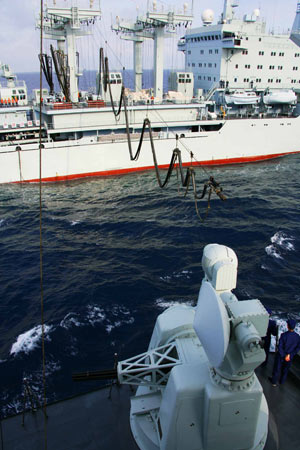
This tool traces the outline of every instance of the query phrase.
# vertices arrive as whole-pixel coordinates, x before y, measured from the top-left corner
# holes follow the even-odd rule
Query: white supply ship
[[[145,16],[138,17],[134,24],[124,23],[119,20],[113,28],[134,42],[135,93],[122,88],[122,73],[107,71],[97,78],[98,92],[94,97],[78,91],[79,71],[76,54],[76,39],[86,33],[86,24],[96,21],[101,15],[100,9],[95,9],[92,1],[89,9],[46,7],[41,26],[45,37],[57,41],[57,48],[52,47],[52,58],[62,93],[54,94],[50,55],[42,55],[44,71],[51,90],[43,89],[41,116],[39,112],[40,90],[34,90],[35,100],[32,105],[27,105],[27,91],[20,93],[11,74],[7,75],[2,66],[2,74],[7,80],[7,87],[0,86],[0,183],[39,181],[39,147],[38,128],[41,122],[42,136],[42,164],[41,177],[43,181],[59,181],[91,176],[115,175],[154,168],[150,135],[145,133],[142,150],[137,161],[130,158],[128,150],[128,137],[137,148],[146,116],[150,122],[158,167],[168,168],[175,147],[180,148],[183,165],[211,165],[240,163],[258,161],[300,152],[300,118],[297,112],[297,93],[300,89],[300,75],[297,79],[300,59],[298,40],[300,5],[299,1],[292,36],[267,34],[264,22],[260,20],[259,10],[241,20],[235,19],[233,12],[239,2],[225,0],[223,13],[218,24],[213,25],[213,12],[207,9],[203,14],[203,27],[189,30],[184,38],[179,39],[178,48],[186,54],[186,72],[175,72],[170,75],[170,91],[163,95],[163,46],[166,31],[174,30],[179,23],[192,21],[192,13],[185,4],[183,13],[157,12],[156,0]],[[154,39],[154,88],[148,91],[142,90],[142,47],[145,39]],[[123,91],[127,107],[127,115],[123,105],[118,117],[113,114],[111,100],[106,85],[110,88],[116,106]]]

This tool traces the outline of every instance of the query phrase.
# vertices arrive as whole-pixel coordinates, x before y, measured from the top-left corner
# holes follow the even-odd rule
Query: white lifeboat
[[[281,104],[296,104],[297,100],[297,97],[294,91],[290,90],[279,90],[275,91],[270,91],[264,94],[263,99],[263,100],[266,105]]]
[[[250,105],[257,104],[260,100],[256,93],[253,91],[237,90],[235,91],[225,95],[225,100],[226,104],[245,105]]]

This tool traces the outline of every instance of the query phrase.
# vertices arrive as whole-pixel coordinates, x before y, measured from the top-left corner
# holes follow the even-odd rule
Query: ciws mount
[[[136,393],[131,400],[130,420],[132,432],[137,444],[141,450],[197,450],[254,450],[263,449],[266,443],[268,427],[268,406],[261,387],[254,371],[265,359],[261,338],[266,335],[269,315],[258,299],[239,301],[232,291],[236,286],[238,261],[235,252],[226,246],[215,244],[209,244],[203,250],[202,265],[205,275],[202,282],[196,307],[181,305],[171,307],[158,316],[147,352],[118,363],[115,370],[75,374],[73,380],[117,378],[120,384],[138,385]]]

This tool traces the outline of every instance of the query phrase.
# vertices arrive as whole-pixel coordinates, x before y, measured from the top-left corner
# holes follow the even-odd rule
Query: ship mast
[[[237,0],[224,0],[224,5],[221,22],[224,23],[230,23],[232,20],[234,16],[234,8],[238,7],[239,5],[239,1]]]
[[[92,33],[82,29],[82,25],[88,25],[95,22],[96,18],[101,16],[101,12],[100,9],[81,9],[73,6],[69,8],[46,8],[43,23],[38,22],[37,27],[43,26],[44,37],[49,39],[56,40],[58,50],[63,53],[66,45],[67,49],[67,64],[69,73],[70,87],[70,99],[73,103],[78,101],[78,78],[81,74],[78,72],[76,53],[76,38],[90,34]]]
[[[300,46],[300,1],[298,1],[297,5],[296,14],[292,28],[290,38],[296,45]]]
[[[154,39],[154,96],[158,99],[162,99],[163,91],[163,75],[164,63],[163,58],[164,42],[164,38],[169,37],[167,33],[174,33],[176,26],[182,23],[190,23],[193,19],[193,15],[187,13],[187,8],[185,5],[183,14],[176,14],[170,10],[166,12],[157,12],[157,6],[156,1],[153,1],[152,11],[150,11],[149,4],[146,16],[138,16],[134,24],[124,22],[117,19],[117,23],[112,27],[114,31],[123,33],[122,39],[131,40],[134,42],[134,59],[135,81],[135,90],[141,89],[142,85],[142,44],[146,38]]]

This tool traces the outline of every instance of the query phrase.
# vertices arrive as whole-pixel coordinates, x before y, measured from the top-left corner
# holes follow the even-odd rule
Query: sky
[[[39,14],[40,0],[0,0],[0,15],[1,19],[0,36],[0,62],[9,64],[14,72],[33,72],[39,70],[39,62],[37,56],[39,52],[39,31],[35,29],[35,21]],[[98,65],[98,48],[103,45],[111,61],[110,67],[116,69],[123,67],[132,68],[132,43],[123,40],[109,29],[117,14],[121,19],[134,20],[138,14],[146,12],[148,1],[151,5],[153,0],[101,0],[102,19],[96,23],[94,35],[87,38],[77,39],[80,56],[80,65],[82,69],[96,69]],[[256,8],[260,8],[262,17],[267,21],[267,30],[272,30],[276,33],[286,31],[292,26],[295,15],[297,0],[240,0],[240,5],[236,12],[237,17],[241,17],[246,13],[250,13]],[[223,10],[223,0],[194,0],[194,27],[202,25],[201,14],[204,9],[209,8],[215,12],[215,23]],[[175,36],[167,41],[165,52],[165,68],[184,67],[184,56],[176,51],[176,44],[179,36]],[[191,6],[193,0],[157,0],[157,10],[172,8],[177,12],[182,11],[184,2]],[[144,68],[152,68],[152,43],[146,42],[144,52]],[[74,3],[83,8],[90,8],[90,1],[96,8],[100,0],[73,0]],[[57,7],[65,7],[70,4],[72,0],[43,0],[51,8],[55,2]],[[51,42],[46,40],[43,49],[48,51]],[[185,30],[181,29],[181,36]]]

